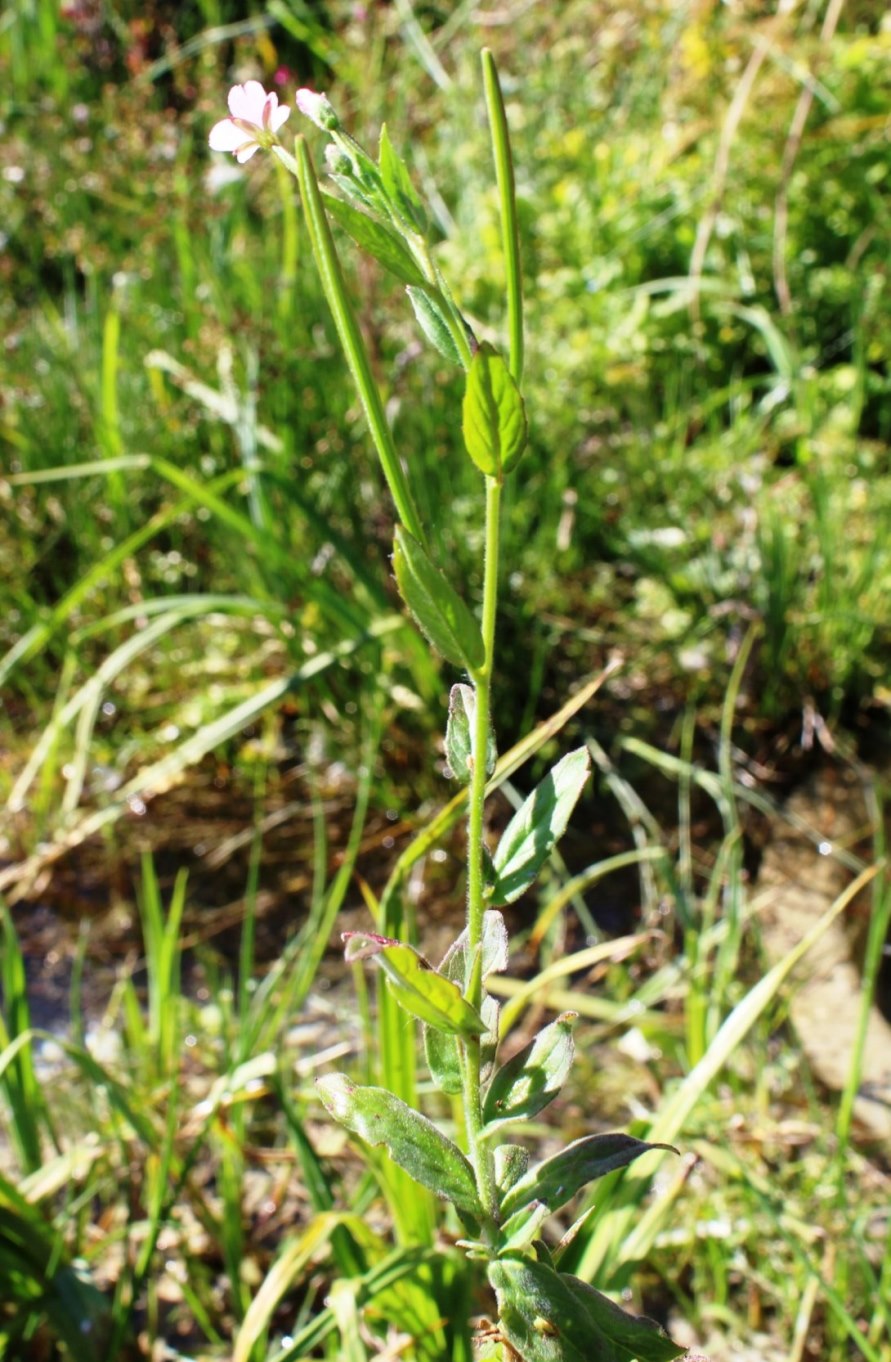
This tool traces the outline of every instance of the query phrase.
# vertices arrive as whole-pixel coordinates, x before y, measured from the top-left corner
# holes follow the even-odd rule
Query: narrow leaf
[[[451,687],[445,743],[446,754],[448,765],[447,774],[467,784],[472,776],[472,738],[476,708],[476,692],[474,687],[460,683]],[[488,776],[494,771],[497,755],[491,722],[488,727],[486,768]]]
[[[404,242],[388,227],[341,199],[325,194],[325,209],[347,233],[358,246],[374,258],[397,278],[407,285],[424,286],[425,277]]]
[[[463,435],[468,454],[481,471],[491,477],[499,478],[513,469],[521,456],[527,440],[527,424],[523,398],[504,360],[489,343],[483,342],[475,354],[468,373],[463,405]]]
[[[371,958],[385,973],[395,1000],[408,1012],[435,1029],[455,1035],[483,1035],[486,1030],[486,1024],[475,1009],[466,1001],[458,984],[436,971],[411,947],[394,940],[371,933],[346,932],[341,935],[345,945],[345,958],[348,963]]]
[[[460,352],[447,322],[444,309],[439,300],[427,289],[409,286],[406,290],[413,308],[416,319],[424,334],[434,347],[446,360],[457,365],[462,365]]]
[[[416,1181],[440,1196],[453,1202],[459,1211],[475,1220],[483,1218],[471,1165],[460,1150],[431,1122],[385,1089],[355,1085],[343,1074],[333,1074],[318,1080],[317,1087],[322,1101],[331,1116],[352,1132],[373,1146],[384,1145],[395,1162]]]
[[[528,1362],[638,1362],[670,1362],[683,1352],[653,1320],[629,1314],[582,1280],[525,1257],[504,1257],[491,1263],[488,1274],[498,1300],[499,1324],[509,1343]]]
[[[507,1218],[521,1207],[534,1200],[542,1201],[555,1211],[565,1204],[586,1184],[628,1164],[641,1155],[653,1149],[666,1149],[676,1152],[670,1145],[648,1143],[622,1133],[588,1135],[573,1142],[557,1154],[535,1166],[513,1185],[502,1201],[501,1212]]]
[[[472,672],[483,666],[485,661],[485,648],[479,626],[472,613],[452,587],[445,576],[432,562],[423,547],[401,524],[395,531],[393,563],[400,593],[422,631],[447,661]]]
[[[560,1091],[568,1075],[574,1055],[572,1032],[577,1013],[566,1012],[546,1027],[529,1043],[496,1072],[486,1095],[483,1114],[487,1135],[508,1121],[531,1117],[549,1103]]]
[[[404,161],[399,157],[392,145],[385,124],[381,128],[379,143],[379,167],[381,179],[389,199],[396,213],[409,227],[423,234],[427,226],[426,214]]]
[[[556,843],[563,834],[588,777],[591,757],[585,747],[564,756],[539,784],[510,821],[501,838],[493,858],[496,877],[490,900],[496,904],[511,903],[531,886]]]

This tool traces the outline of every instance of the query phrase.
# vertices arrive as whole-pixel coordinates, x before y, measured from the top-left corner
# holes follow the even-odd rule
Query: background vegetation
[[[857,1056],[840,1110],[803,1067],[777,979],[765,990],[740,808],[751,779],[799,774],[802,731],[873,756],[887,740],[891,477],[889,132],[891,29],[876,5],[597,4],[219,3],[115,5],[12,0],[0,18],[0,500],[2,886],[17,906],[5,919],[0,1102],[8,1123],[0,1184],[0,1343],[9,1357],[146,1355],[236,1357],[379,1356],[467,1357],[468,1338],[455,1321],[479,1309],[426,1203],[408,1214],[382,1171],[390,1208],[319,1122],[311,1077],[331,1045],[364,1046],[350,1001],[318,1002],[335,913],[362,910],[358,884],[380,887],[418,802],[444,803],[450,788],[432,770],[451,679],[401,625],[389,574],[390,512],[313,272],[292,187],[270,159],[239,169],[206,149],[230,82],[257,76],[287,100],[300,84],[328,90],[356,137],[372,147],[383,119],[439,215],[441,261],[483,336],[503,326],[499,233],[478,74],[479,47],[492,46],[506,85],[523,223],[532,444],[506,515],[507,604],[496,718],[505,748],[619,649],[625,663],[575,723],[599,746],[601,782],[548,893],[520,910],[531,940],[517,976],[572,955],[562,1001],[589,1017],[590,1074],[563,1117],[568,1139],[594,1121],[665,1132],[693,1158],[655,1185],[618,1181],[577,1240],[577,1263],[607,1289],[640,1291],[636,1301],[717,1358],[889,1359],[887,1157],[850,1139]],[[345,251],[392,423],[458,577],[478,534],[469,464],[457,456],[459,387],[419,335],[400,288]],[[35,1034],[26,977],[41,905],[83,914],[86,883],[121,959],[98,1007],[82,1009],[88,939],[72,948],[70,1021],[54,1044]],[[220,806],[248,853],[222,952],[200,857],[186,885],[174,833],[192,847]],[[417,928],[425,946],[460,905],[446,842],[428,868]],[[877,975],[888,910],[876,875],[864,1005]],[[264,923],[265,877],[285,857],[286,910]],[[613,854],[638,867],[640,876],[607,876]],[[862,862],[880,866],[881,821]],[[75,936],[53,917],[54,952]],[[385,1248],[394,1215],[401,1247]]]

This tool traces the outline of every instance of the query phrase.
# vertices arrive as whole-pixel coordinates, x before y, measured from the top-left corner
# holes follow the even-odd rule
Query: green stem
[[[466,989],[468,1000],[478,1009],[482,1000],[482,978],[475,966],[477,954],[481,947],[485,902],[483,852],[484,815],[491,678],[493,670],[499,568],[501,481],[487,476],[483,602],[481,628],[485,647],[485,665],[474,677],[476,705],[472,745],[473,767],[469,793],[468,836],[467,963]],[[468,1151],[475,1170],[482,1205],[493,1219],[497,1216],[498,1203],[492,1150],[482,1137],[481,1048],[479,1037],[472,1037],[465,1043],[464,1102]]]
[[[496,67],[491,51],[484,48],[481,54],[486,102],[491,134],[496,176],[500,199],[502,238],[506,272],[510,367],[511,374],[519,386],[521,381],[524,361],[524,342],[518,217],[516,211],[514,174],[505,109]]]
[[[309,149],[303,137],[297,137],[295,159],[280,146],[272,147],[276,156],[298,179],[311,246],[325,293],[339,336],[399,518],[412,535],[425,546],[427,540],[395,447],[361,333],[349,299]]]

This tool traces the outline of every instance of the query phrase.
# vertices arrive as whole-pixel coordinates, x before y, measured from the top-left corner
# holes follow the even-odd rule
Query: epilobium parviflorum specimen
[[[499,1064],[499,1006],[486,981],[508,965],[508,935],[501,909],[531,887],[564,830],[589,775],[590,758],[584,747],[563,756],[519,808],[491,853],[484,839],[484,804],[497,759],[489,704],[495,661],[501,499],[506,478],[520,476],[528,424],[522,392],[523,330],[518,234],[505,110],[494,61],[486,50],[482,70],[500,201],[507,280],[507,356],[476,338],[436,264],[428,211],[383,126],[375,159],[347,132],[327,96],[303,89],[296,96],[297,109],[328,134],[327,182],[322,190],[303,136],[289,152],[278,135],[289,113],[254,80],[229,92],[230,114],[211,131],[210,145],[246,161],[259,148],[269,149],[298,181],[312,250],[339,336],[397,512],[392,559],[399,590],[418,627],[444,660],[467,678],[451,687],[445,741],[450,772],[464,786],[467,817],[467,898],[465,927],[436,969],[396,934],[401,914],[384,893],[374,931],[344,933],[347,961],[372,961],[382,973],[379,1008],[385,1019],[397,1008],[422,1024],[428,1068],[435,1087],[460,1101],[464,1127],[462,1147],[415,1107],[413,1086],[393,1063],[391,1086],[364,1086],[337,1072],[319,1080],[318,1093],[329,1114],[369,1146],[381,1146],[411,1179],[452,1203],[465,1235],[458,1243],[489,1280],[497,1306],[497,1326],[478,1340],[482,1355],[512,1362],[665,1362],[682,1352],[653,1321],[629,1315],[583,1280],[560,1270],[560,1256],[572,1232],[552,1251],[542,1237],[542,1225],[584,1186],[656,1147],[621,1133],[587,1134],[537,1164],[508,1133],[544,1109],[561,1090],[572,1064],[574,1013],[560,1015],[506,1062]],[[468,602],[433,554],[404,463],[399,458],[340,268],[329,218],[404,285],[421,331],[443,356],[466,373],[461,426],[467,456],[479,470],[484,519],[481,609]],[[388,1034],[405,1038],[405,1025]]]

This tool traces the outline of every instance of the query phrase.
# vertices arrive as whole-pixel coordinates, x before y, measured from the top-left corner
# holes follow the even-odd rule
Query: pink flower
[[[250,80],[244,84],[233,86],[229,91],[228,104],[231,116],[215,124],[209,135],[209,145],[214,150],[232,152],[239,163],[247,162],[259,147],[269,148],[278,142],[277,131],[289,117],[290,107],[278,105],[278,96],[274,93],[267,94],[260,81]]]

